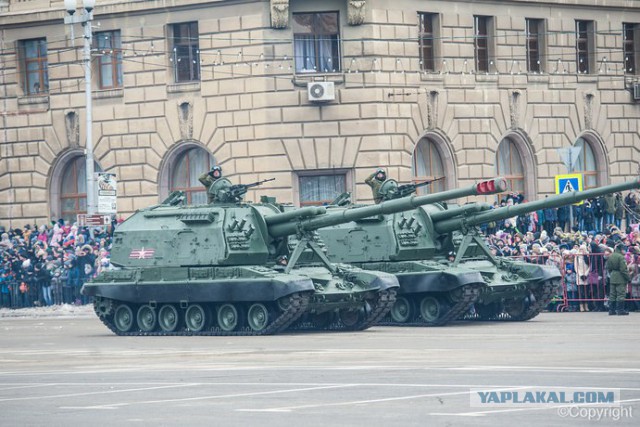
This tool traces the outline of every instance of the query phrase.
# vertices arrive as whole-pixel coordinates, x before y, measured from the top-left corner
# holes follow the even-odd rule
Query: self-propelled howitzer
[[[430,215],[435,232],[443,242],[443,250],[457,250],[457,256],[451,266],[468,265],[481,271],[487,283],[475,305],[477,319],[492,319],[527,320],[536,316],[546,307],[555,293],[555,286],[559,282],[561,273],[552,267],[524,262],[502,257],[495,257],[478,232],[476,226],[493,221],[497,222],[542,209],[559,207],[608,194],[632,189],[640,187],[640,180],[636,180],[585,190],[550,196],[544,199],[495,209],[486,204],[481,203],[431,212]],[[519,276],[525,279],[520,286],[514,278]]]
[[[83,286],[82,293],[94,297],[95,312],[106,326],[119,335],[243,335],[272,334],[304,324],[323,328],[357,330],[365,329],[385,315],[394,302],[398,279],[387,273],[363,270],[347,265],[330,263],[307,232],[295,229],[289,234],[270,235],[270,227],[291,223],[305,222],[308,218],[327,215],[324,207],[309,207],[285,212],[283,206],[270,203],[250,204],[233,201],[194,206],[182,206],[180,195],[172,195],[165,203],[137,211],[116,229],[110,260],[118,269],[104,271]],[[319,254],[312,262],[302,263],[293,258],[287,263],[290,248],[295,253],[303,252],[306,247]]]
[[[446,257],[440,258],[443,243],[438,239],[428,213],[442,208],[445,201],[474,195],[488,195],[506,191],[506,182],[502,177],[475,184],[470,187],[445,191],[423,196],[386,201],[377,205],[347,208],[340,206],[329,207],[327,216],[309,219],[304,222],[311,226],[327,226],[317,231],[329,249],[328,256],[332,261],[353,264],[365,269],[385,271],[396,275],[400,283],[399,297],[392,311],[392,317],[386,323],[432,325],[442,325],[462,314],[477,297],[485,282],[480,272],[463,266],[453,269],[446,262]],[[351,219],[351,222],[333,222],[333,218]]]
[[[329,258],[335,262],[346,262],[366,269],[379,270],[395,274],[400,282],[400,289],[394,306],[382,324],[439,326],[466,314],[471,304],[475,304],[479,318],[526,320],[535,316],[547,305],[560,278],[560,272],[554,267],[494,257],[474,226],[484,222],[503,219],[549,206],[560,206],[583,199],[635,187],[633,183],[590,190],[574,195],[553,196],[541,201],[490,211],[487,203],[472,203],[458,207],[440,202],[449,199],[446,192],[433,194],[437,202],[417,208],[411,211],[392,214],[388,210],[384,214],[324,228],[317,231],[329,248]],[[329,207],[330,218],[345,207]],[[311,222],[327,220],[311,218]],[[342,215],[350,215],[346,210]]]

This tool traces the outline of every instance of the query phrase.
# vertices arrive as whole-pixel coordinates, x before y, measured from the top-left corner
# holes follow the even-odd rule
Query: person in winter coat
[[[605,202],[605,226],[614,225],[614,217],[616,210],[616,196],[613,194],[608,194],[604,196]]]
[[[624,210],[623,201],[621,193],[616,193],[615,203],[615,207],[614,220],[616,227],[620,228],[621,226],[621,222],[624,214]]]
[[[557,209],[557,218],[558,224],[562,231],[566,231],[566,226],[569,219],[569,207],[567,206],[563,206]]]
[[[603,230],[603,222],[605,214],[605,201],[603,196],[597,198],[592,200],[592,208],[594,216],[594,229],[600,232]]]
[[[588,263],[588,251],[586,245],[581,245],[576,252],[575,256],[574,267],[576,275],[576,280],[580,302],[580,311],[589,311],[588,304],[585,300],[589,298],[588,280],[588,276],[590,272],[590,267]]]
[[[627,208],[626,213],[626,223],[628,227],[633,221],[633,214],[636,210],[638,205],[635,191],[632,191],[626,195],[624,199],[624,202]]]

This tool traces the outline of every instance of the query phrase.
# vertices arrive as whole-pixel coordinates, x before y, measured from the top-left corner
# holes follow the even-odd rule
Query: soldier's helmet
[[[384,169],[380,168],[376,171],[376,173],[375,178],[380,181],[385,181],[386,179],[386,172]]]
[[[222,177],[222,171],[221,167],[216,165],[211,168],[210,175],[215,178],[218,179],[221,177]]]

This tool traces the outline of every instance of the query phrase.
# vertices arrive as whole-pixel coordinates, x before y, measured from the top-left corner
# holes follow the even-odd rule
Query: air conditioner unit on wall
[[[312,102],[326,102],[335,100],[335,88],[333,82],[308,82],[307,85],[308,96],[308,100]]]
[[[640,83],[634,83],[633,86],[633,99],[636,101],[640,101]]]

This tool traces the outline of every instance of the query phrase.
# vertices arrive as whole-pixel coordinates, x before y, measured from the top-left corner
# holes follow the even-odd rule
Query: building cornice
[[[200,8],[204,6],[223,3],[232,4],[239,4],[256,3],[256,0],[181,0],[179,4],[171,0],[157,0],[153,1],[143,0],[116,1],[112,0],[97,0],[95,8],[93,12],[95,19],[110,17],[124,14],[129,15],[152,14],[165,12],[169,9],[174,11]],[[26,23],[47,25],[55,21],[62,20],[66,14],[63,2],[58,0],[50,0],[50,6],[31,9],[25,9],[0,13],[0,27],[17,27]],[[259,0],[258,3],[265,2],[265,0]],[[43,2],[37,2],[40,6]]]

